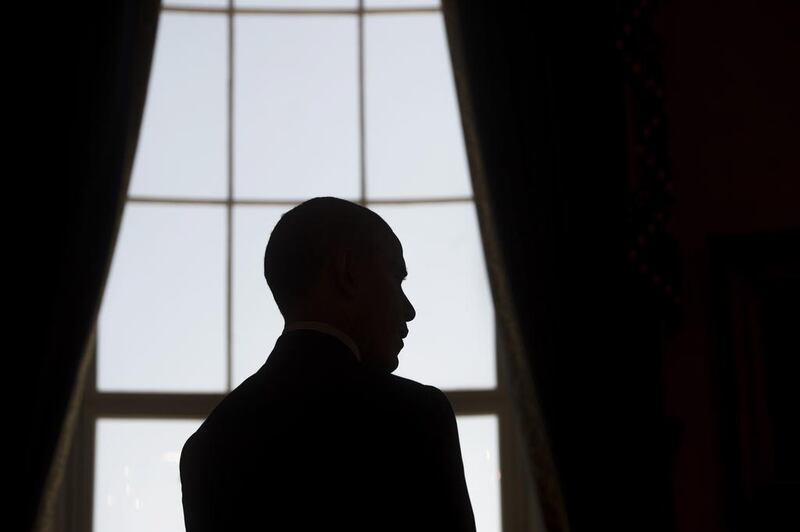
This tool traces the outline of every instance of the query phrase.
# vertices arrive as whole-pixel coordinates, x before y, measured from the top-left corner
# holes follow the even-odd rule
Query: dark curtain
[[[85,381],[85,370],[90,356],[94,327],[122,213],[144,104],[160,6],[159,0],[118,0],[105,2],[72,2],[57,6],[42,6],[44,12],[14,19],[23,22],[25,36],[17,40],[27,62],[24,79],[26,112],[19,135],[25,143],[28,174],[19,180],[33,199],[23,223],[31,253],[25,255],[31,289],[24,297],[34,307],[29,315],[35,322],[35,331],[23,352],[26,369],[22,435],[24,467],[24,530],[35,526],[43,530],[51,527],[49,514],[71,438],[74,418]]]
[[[626,260],[629,233],[624,221],[629,199],[629,137],[625,80],[615,40],[626,22],[612,2],[455,2],[443,2],[480,220],[501,331],[505,339],[510,390],[528,458],[527,467],[536,487],[544,523],[548,531],[639,530],[668,530],[672,528],[669,474],[669,435],[662,408],[660,339],[662,323],[648,294],[633,281]]]
[[[720,453],[724,468],[724,529],[742,532],[790,530],[800,529],[800,518],[796,510],[800,489],[800,459],[797,452],[800,444],[797,416],[800,394],[796,381],[800,370],[800,337],[797,333],[800,311],[800,230],[791,229],[774,232],[731,236],[716,235],[709,238],[710,259],[713,282],[713,310],[716,353],[711,367],[718,384],[715,391],[719,402],[721,437]]]

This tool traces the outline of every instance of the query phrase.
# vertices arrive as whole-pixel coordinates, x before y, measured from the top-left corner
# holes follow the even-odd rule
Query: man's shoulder
[[[380,379],[377,379],[375,385],[380,389],[383,396],[403,407],[403,410],[425,411],[438,416],[448,416],[452,411],[451,405],[445,393],[435,386],[425,384],[406,378],[391,374],[387,374]]]
[[[198,428],[186,442],[184,449],[188,446],[203,447],[205,441],[217,433],[230,433],[237,425],[246,426],[250,418],[255,415],[259,403],[260,387],[255,373],[223,397],[214,407]]]
[[[400,394],[416,397],[423,401],[428,401],[436,403],[447,399],[445,394],[439,389],[431,385],[424,384],[411,379],[388,373],[385,377],[385,385]]]
[[[249,430],[254,426],[253,419],[268,420],[273,423],[284,417],[308,419],[307,414],[313,410],[321,414],[329,410],[338,410],[340,415],[348,413],[340,409],[351,409],[365,412],[376,410],[388,421],[397,416],[411,415],[429,419],[452,416],[452,408],[446,395],[439,388],[392,374],[366,375],[320,390],[294,391],[287,394],[268,389],[270,383],[263,378],[263,374],[257,373],[246,380],[222,399],[187,442],[186,446],[206,447],[210,441],[218,439],[231,441],[231,436],[242,430]],[[325,401],[319,400],[324,395]]]

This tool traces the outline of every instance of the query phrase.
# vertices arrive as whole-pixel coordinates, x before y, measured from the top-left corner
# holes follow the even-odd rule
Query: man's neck
[[[361,361],[361,355],[358,347],[351,337],[333,325],[327,322],[311,320],[295,320],[291,321],[287,321],[284,328],[284,332],[288,332],[296,330],[313,330],[334,336],[347,346],[353,353],[357,360]]]

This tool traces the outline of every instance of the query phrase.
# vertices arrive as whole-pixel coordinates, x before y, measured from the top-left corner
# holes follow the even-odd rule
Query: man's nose
[[[416,314],[415,309],[408,298],[404,293],[406,316],[405,322],[411,321],[415,318]]]

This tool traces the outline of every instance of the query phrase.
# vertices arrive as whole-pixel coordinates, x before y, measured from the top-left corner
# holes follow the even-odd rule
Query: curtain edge
[[[146,101],[161,5],[161,0],[151,0],[148,4],[135,3],[128,5],[132,12],[122,9],[134,19],[135,26],[142,41],[138,43],[139,49],[133,51],[134,61],[132,67],[139,84],[122,90],[134,91],[127,100],[123,122],[129,129],[123,149],[119,192],[109,247],[111,251],[106,258],[98,292],[91,319],[92,326],[81,352],[76,377],[53,454],[38,502],[32,530],[36,532],[48,532],[54,529],[54,521],[57,502],[65,475],[82,404],[90,366],[95,353],[96,324],[112,261],[123,214]]]
[[[460,25],[457,2],[453,0],[442,0],[442,6],[465,141],[479,223],[492,293],[498,320],[507,340],[507,381],[512,399],[514,417],[525,444],[526,473],[536,498],[538,518],[534,526],[550,532],[569,532],[567,514],[556,469],[539,404],[538,397],[519,323],[515,312],[503,257],[498,243],[481,149],[480,137],[473,108],[469,83],[469,71],[462,49],[463,36]]]
[[[93,354],[92,346],[95,338],[95,331],[94,327],[83,350],[71,397],[67,406],[66,413],[45,482],[37,512],[33,532],[46,532],[54,530],[54,521],[57,501],[66,472],[68,459],[71,449],[82,403],[89,369]]]

